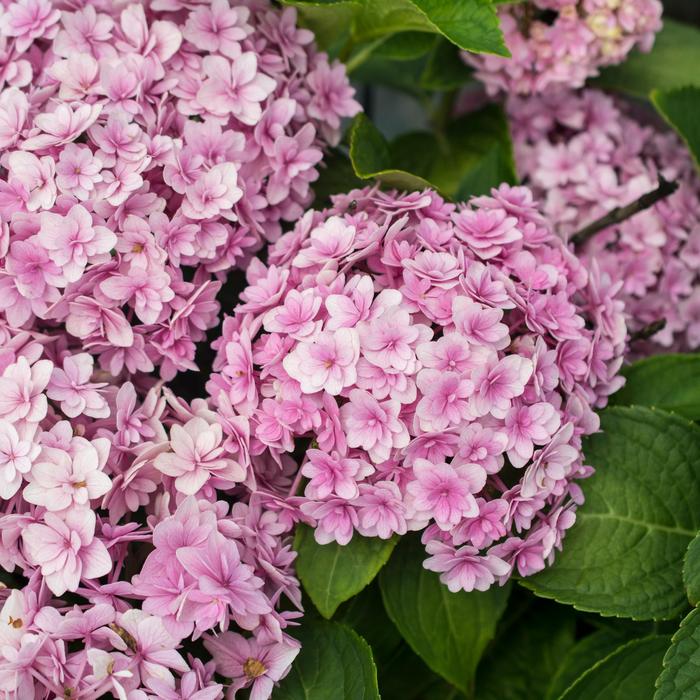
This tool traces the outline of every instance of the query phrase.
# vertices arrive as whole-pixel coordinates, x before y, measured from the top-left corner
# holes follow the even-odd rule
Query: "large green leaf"
[[[514,622],[510,619],[516,616],[509,606],[497,631],[497,639],[478,667],[476,686],[476,697],[480,700],[531,700],[535,698],[544,698],[550,679],[558,668],[563,656],[574,645],[575,619],[573,610],[545,601],[536,600]]]
[[[367,117],[363,114],[359,114],[354,120],[350,133],[350,156],[356,175],[364,179],[378,179],[385,185],[403,190],[420,190],[432,187],[430,182],[419,176],[393,166],[390,148],[383,136]]]
[[[318,45],[321,49],[330,53],[332,57],[336,57],[350,38],[350,29],[355,14],[360,7],[361,0],[282,0],[283,4],[296,6],[300,23],[312,30]]]
[[[668,90],[689,85],[700,85],[700,29],[669,19],[665,19],[663,29],[657,36],[653,50],[649,53],[634,52],[620,65],[606,68],[596,82],[601,87],[620,91],[637,96],[646,97],[655,89]]]
[[[611,403],[618,405],[637,405],[650,406],[677,413],[694,420],[700,419],[700,354],[670,354],[650,357],[637,362],[623,370],[627,380],[625,386],[611,397]]]
[[[468,51],[508,56],[495,7],[491,0],[283,0],[284,3],[298,7],[304,18],[310,18],[309,25],[313,29],[319,31],[322,38],[327,39],[330,33],[333,44],[338,34],[349,28],[355,43],[370,42],[383,36],[409,32],[431,33],[441,35],[460,48]],[[335,33],[329,30],[335,25]]]
[[[319,168],[319,178],[312,185],[315,195],[314,208],[322,208],[330,203],[330,196],[334,194],[346,193],[355,188],[363,187],[365,183],[355,175],[350,158],[340,151],[335,149],[326,155],[322,164]]]
[[[370,644],[376,664],[379,668],[383,660],[392,656],[403,643],[403,639],[395,626],[388,617],[385,611],[377,580],[375,581],[358,594],[341,605],[334,616],[334,620],[350,626]]]
[[[461,48],[470,51],[508,56],[509,54],[504,42],[495,8],[490,0],[363,0],[363,7],[356,12],[353,29],[353,34],[359,42],[384,34],[405,31],[420,31],[440,34]]]
[[[423,568],[422,563],[426,556],[418,538],[404,537],[396,548],[389,562],[380,573],[379,580],[385,607],[389,616],[413,650],[423,659],[430,668],[465,693],[470,693],[477,665],[486,646],[494,635],[497,623],[506,606],[508,595],[508,588],[494,587],[485,592],[451,593],[439,580],[438,575]]]
[[[630,641],[630,637],[624,630],[602,629],[591,634],[575,644],[563,658],[559,667],[551,678],[543,700],[558,700],[575,681],[591,667],[608,656],[625,643]]]
[[[561,700],[653,700],[655,678],[661,669],[662,660],[669,641],[666,636],[653,636],[627,643],[588,670],[561,696]]]
[[[363,639],[348,627],[334,622],[305,619],[301,627],[294,630],[294,635],[302,644],[302,648],[288,675],[274,692],[274,700],[328,700],[333,697],[345,700],[379,700],[376,670],[372,657],[371,649]]]
[[[700,601],[700,534],[698,534],[691,542],[686,553],[683,568],[683,578],[689,600],[693,605],[697,606]]]
[[[503,182],[514,184],[517,179],[508,122],[502,109],[497,105],[490,105],[480,110],[463,116],[448,124],[446,132],[446,139],[449,146],[449,153],[435,162],[429,178],[437,187],[459,199],[466,199],[470,196],[484,193]]]
[[[356,133],[355,165],[356,171],[361,161],[365,163],[365,173],[375,170],[375,175],[386,182],[386,173],[391,163],[393,173],[411,173],[415,180],[414,185],[431,185],[444,195],[456,200],[465,200],[472,196],[486,193],[503,182],[514,184],[516,179],[511,140],[503,110],[498,105],[491,105],[479,111],[458,119],[448,125],[442,137],[430,132],[413,132],[401,135],[390,144],[364,127]],[[363,138],[365,148],[369,150],[376,162],[364,158],[361,147]],[[378,170],[383,163],[384,171]]]
[[[388,559],[396,541],[354,536],[348,544],[343,546],[334,542],[321,546],[315,541],[312,528],[301,524],[297,529],[294,547],[298,554],[296,561],[296,570],[307,594],[321,614],[327,618],[332,617],[339,605],[361,591],[371,582]]]
[[[459,50],[447,40],[440,39],[435,44],[430,54],[420,79],[421,86],[427,90],[445,91],[450,90],[456,90],[472,79],[472,71],[461,58]]]
[[[682,621],[680,627],[673,637],[672,642],[663,660],[663,671],[656,681],[657,690],[653,700],[696,700],[700,695],[700,610],[695,609]]]
[[[700,112],[700,87],[694,86],[690,86],[669,90],[653,90],[652,95],[652,100],[658,110],[666,120],[678,133],[685,142],[693,156],[696,166],[700,168],[700,121],[697,116]]]
[[[700,428],[676,415],[642,407],[613,407],[602,413],[602,432],[585,441],[586,462],[596,467],[596,473],[584,486],[586,504],[578,510],[576,525],[569,532],[553,566],[522,582],[537,594],[573,605],[579,609],[641,620],[673,618],[681,613],[687,605],[682,583],[682,563],[687,546],[700,527]]]

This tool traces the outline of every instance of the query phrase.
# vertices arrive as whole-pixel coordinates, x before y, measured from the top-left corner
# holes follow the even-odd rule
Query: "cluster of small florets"
[[[656,324],[665,324],[665,328],[653,335],[651,344],[635,343],[635,354],[663,350],[693,350],[700,346],[700,182],[687,149],[673,133],[640,124],[609,97],[597,91],[587,90],[580,93],[571,93],[528,99],[512,99],[508,106],[520,174],[542,201],[542,209],[554,227],[564,238],[618,206],[629,204],[657,187],[660,176],[679,184],[679,190],[651,208],[597,234],[577,252],[586,260],[595,260],[602,270],[620,281],[630,332],[636,333]]]
[[[337,140],[341,118],[359,111],[343,67],[315,50],[311,32],[297,27],[295,9],[275,10],[267,0],[208,1],[153,0],[142,3],[92,2],[80,8],[50,0],[5,1],[0,20],[0,147],[2,151],[0,189],[0,309],[13,327],[30,328],[37,320],[62,323],[111,372],[149,372],[161,364],[161,377],[170,378],[179,370],[194,369],[195,345],[216,322],[218,281],[227,270],[244,264],[262,242],[280,236],[281,221],[297,219],[311,199],[309,183],[316,178],[323,147]]]
[[[539,93],[553,86],[572,88],[582,87],[587,78],[598,74],[599,68],[622,62],[634,47],[647,52],[653,45],[655,34],[661,27],[662,6],[660,0],[530,0],[501,6],[499,14],[506,44],[511,54],[511,58],[463,53],[466,62],[475,68],[477,77],[484,83],[489,93],[507,92],[521,94]]]
[[[233,407],[250,432],[250,457],[257,485],[285,497],[290,516],[312,524],[317,542],[347,544],[356,535],[385,538],[421,530],[429,557],[425,563],[452,590],[483,589],[506,580],[514,569],[524,576],[544,568],[570,524],[583,495],[576,481],[592,473],[582,462],[581,437],[599,428],[593,406],[601,406],[622,381],[617,377],[626,331],[615,288],[593,268],[590,275],[547,227],[527,188],[504,186],[459,208],[430,191],[405,195],[363,189],[335,197],[332,210],[310,212],[269,250],[269,267],[255,260],[247,271],[249,285],[233,315],[226,320],[208,393],[226,413]]]
[[[301,605],[299,588],[292,569],[293,553],[287,536],[293,522],[281,512],[264,506],[264,494],[250,495],[246,437],[237,418],[211,412],[202,399],[188,406],[158,384],[145,391],[128,382],[115,386],[107,373],[95,373],[92,355],[66,346],[65,337],[40,336],[2,329],[0,346],[0,574],[0,688],[0,697],[39,698],[214,700],[224,697],[224,682],[234,689],[254,685],[258,698],[268,698],[274,683],[286,674],[300,646],[284,631]]]

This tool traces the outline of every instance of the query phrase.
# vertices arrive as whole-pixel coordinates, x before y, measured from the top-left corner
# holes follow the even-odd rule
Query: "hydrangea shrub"
[[[699,349],[700,343],[700,180],[688,151],[674,134],[640,122],[624,105],[596,90],[511,100],[508,106],[520,174],[541,200],[544,213],[564,238],[616,207],[629,204],[657,186],[660,176],[679,185],[676,193],[628,219],[593,236],[579,252],[585,260],[594,260],[606,274],[620,281],[630,332],[635,333],[658,321],[666,324],[647,344],[635,343],[635,353]]]
[[[314,525],[317,542],[347,544],[353,536],[388,538],[418,529],[430,556],[426,562],[453,591],[479,589],[507,580],[514,570],[525,576],[540,570],[552,559],[584,496],[577,482],[591,474],[581,453],[581,437],[598,429],[595,411],[622,382],[618,375],[626,332],[620,303],[614,298],[618,286],[594,267],[588,272],[550,230],[528,189],[504,186],[457,208],[430,191],[405,195],[366,189],[335,197],[331,210],[311,212],[270,248],[268,266],[254,260],[246,272],[249,284],[232,316],[225,319],[209,393],[224,412],[232,409],[249,428],[251,466],[259,487],[286,498],[291,516]]]
[[[600,68],[621,63],[634,47],[647,52],[653,46],[655,34],[661,29],[662,6],[660,0],[528,0],[501,6],[499,10],[501,25],[511,58],[492,55],[463,53],[464,60],[475,69],[477,78],[483,82],[490,94],[505,93],[527,95],[582,87],[587,79],[598,74]]]
[[[67,7],[47,0],[10,2],[0,18],[3,47],[0,101],[0,141],[2,173],[0,180],[0,311],[15,329],[61,324],[98,358],[101,367],[114,374],[152,371],[158,365],[162,378],[171,379],[178,371],[194,369],[195,345],[217,321],[216,295],[227,271],[244,265],[263,242],[279,237],[282,222],[297,219],[312,199],[310,187],[326,147],[339,141],[341,119],[359,111],[343,67],[315,48],[312,32],[297,27],[295,9],[276,10],[267,0],[230,3],[224,0],[201,4],[166,0],[140,3],[91,2],[82,7]]]

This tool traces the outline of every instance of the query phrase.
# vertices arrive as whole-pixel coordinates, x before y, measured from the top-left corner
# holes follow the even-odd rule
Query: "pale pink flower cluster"
[[[667,350],[686,351],[700,349],[700,182],[688,151],[674,133],[639,123],[622,104],[595,90],[526,99],[513,98],[508,105],[520,175],[542,201],[542,209],[557,231],[564,238],[618,206],[629,204],[657,187],[659,175],[679,184],[679,190],[649,209],[597,234],[578,252],[585,260],[595,260],[602,270],[622,283],[628,327],[632,333],[663,320],[666,326],[647,343],[635,342],[632,350],[636,355]]]
[[[464,60],[476,70],[476,77],[483,82],[491,95],[501,92],[524,94],[540,93],[551,87],[581,88],[587,78],[597,75],[601,67],[622,63],[633,48],[643,51],[650,51],[656,34],[661,28],[662,5],[660,0],[528,0],[500,6],[499,11],[501,26],[511,57],[507,58],[492,55],[463,53]]]
[[[93,356],[67,344],[66,336],[11,331],[2,324],[0,334],[0,576],[4,584],[0,589],[0,697],[9,699],[62,698],[140,700],[221,700],[227,688],[253,687],[255,698],[268,698],[274,684],[287,673],[300,645],[285,631],[301,609],[300,589],[294,574],[290,536],[293,520],[283,510],[264,506],[274,495],[251,494],[247,435],[239,418],[211,411],[202,399],[188,405],[161,386],[117,382],[107,373],[95,369]]]
[[[0,21],[0,313],[14,328],[39,329],[61,322],[111,374],[150,372],[159,365],[162,378],[171,379],[178,371],[194,369],[195,345],[215,323],[219,307],[215,299],[227,271],[244,265],[263,242],[280,236],[282,222],[297,219],[311,200],[310,183],[317,178],[324,147],[338,140],[341,120],[360,111],[342,66],[315,50],[312,32],[297,27],[294,8],[278,10],[266,0],[235,0],[62,3],[52,0],[4,1]]]
[[[429,556],[424,565],[438,572],[451,590],[484,589],[518,571],[521,576],[536,572],[552,559],[584,496],[576,482],[593,471],[582,463],[581,437],[599,429],[593,408],[605,405],[608,395],[623,383],[618,375],[626,333],[621,304],[614,298],[619,287],[594,266],[589,273],[548,227],[528,189],[504,185],[462,206],[449,205],[431,190],[404,195],[365,189],[334,197],[332,210],[309,212],[269,250],[268,265],[254,259],[247,271],[248,285],[215,346],[218,353],[208,391],[225,421],[236,421],[249,440],[250,475],[259,490],[276,494],[287,517],[312,524],[317,542],[346,544],[355,536],[386,538],[420,530]]]

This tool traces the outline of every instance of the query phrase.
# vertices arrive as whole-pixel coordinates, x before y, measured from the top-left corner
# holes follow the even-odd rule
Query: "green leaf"
[[[356,175],[364,179],[377,179],[387,186],[408,190],[420,190],[433,187],[431,183],[424,179],[409,172],[393,167],[391,153],[388,144],[382,135],[364,114],[359,114],[355,119],[350,131],[350,156]]]
[[[305,590],[321,614],[327,618],[331,618],[339,605],[361,591],[371,582],[388,559],[397,541],[356,536],[345,546],[334,542],[321,546],[315,541],[312,528],[301,524],[297,529],[294,546],[298,554],[296,561],[296,570]]]
[[[490,0],[380,0],[363,0],[363,7],[356,12],[353,28],[353,35],[357,41],[365,41],[386,34],[407,31],[420,31],[440,34],[462,49],[476,52],[489,53],[505,56],[510,55],[504,42],[495,8]]]
[[[577,522],[567,535],[564,547],[552,567],[522,582],[538,595],[574,605],[578,609],[640,620],[674,618],[687,607],[682,580],[682,561],[689,543],[700,527],[700,480],[697,475],[700,462],[700,428],[677,415],[641,407],[612,407],[602,414],[602,431],[584,442],[585,461],[597,470],[585,485],[586,504],[577,511]]]
[[[697,117],[700,112],[700,87],[689,87],[670,90],[654,90],[651,95],[653,103],[672,128],[676,130],[688,147],[694,159],[696,167],[700,168],[700,122]]]
[[[459,50],[447,40],[440,39],[435,44],[429,56],[425,67],[420,77],[420,84],[425,90],[445,91],[458,89],[468,82],[472,80],[472,71],[461,58]]]
[[[671,644],[663,659],[663,670],[656,682],[657,690],[653,700],[697,700],[700,688],[700,609],[695,609],[682,621],[680,627],[671,640]]]
[[[637,405],[650,406],[677,413],[693,420],[700,420],[700,354],[670,354],[650,357],[637,362],[626,368],[623,372],[627,380],[625,386],[611,397],[611,405]]]
[[[602,629],[584,638],[573,646],[564,657],[559,667],[551,679],[543,700],[558,700],[573,683],[590,668],[611,654],[622,645],[630,640],[630,636],[626,632],[609,629]]]
[[[435,43],[435,37],[430,34],[422,32],[401,32],[396,34],[389,36],[380,43],[374,51],[374,55],[394,60],[401,61],[416,59],[430,52]]]
[[[359,8],[361,0],[282,0],[283,4],[293,6],[297,8],[299,23],[313,31],[318,46],[329,53],[333,57],[337,57],[341,49],[350,37],[350,28],[355,14]]]
[[[500,107],[493,105],[450,123],[442,140],[430,132],[414,132],[402,135],[389,144],[389,159],[395,167],[418,176],[430,183],[445,195],[457,200],[465,200],[472,196],[488,193],[490,189],[504,182],[516,183],[516,178],[510,137],[504,115]]]
[[[595,83],[600,87],[619,91],[639,97],[648,97],[652,90],[658,89],[667,90],[693,85],[700,85],[700,29],[669,19],[664,19],[664,27],[657,36],[653,50],[649,53],[633,52],[623,64],[604,69]]]
[[[508,596],[508,588],[494,587],[485,592],[451,593],[439,580],[438,575],[423,568],[422,563],[427,556],[418,538],[404,537],[395,550],[389,562],[380,574],[379,581],[386,611],[407,642],[431,669],[467,694],[473,683],[476,667],[487,644],[493,638],[497,622],[505,608]]]
[[[503,182],[516,183],[517,179],[508,122],[501,107],[497,105],[490,105],[482,109],[459,118],[448,125],[446,136],[449,147],[449,156],[441,158],[435,163],[429,179],[440,189],[459,199],[466,199],[470,196],[484,193]]]
[[[326,155],[323,162],[319,168],[319,178],[312,185],[315,194],[314,207],[321,208],[330,203],[330,196],[334,194],[346,193],[356,188],[363,187],[364,183],[355,175],[350,158],[336,148]]]
[[[293,664],[289,674],[274,692],[275,700],[328,700],[333,697],[345,700],[380,700],[376,671],[370,647],[363,639],[348,627],[334,622],[305,619],[300,627],[293,632],[302,644],[302,649]]]
[[[669,639],[664,636],[653,636],[632,641],[624,645],[588,670],[561,696],[561,700],[652,700],[655,679],[661,669],[662,661]]]
[[[700,601],[700,532],[691,542],[686,553],[683,566],[683,579],[688,596],[689,601],[696,607]]]
[[[550,679],[557,669],[564,654],[574,645],[575,619],[573,610],[544,601],[536,601],[529,605],[525,612],[513,623],[510,605],[503,619],[504,632],[497,630],[497,639],[477,669],[476,696],[479,700],[527,700],[544,697]]]
[[[370,644],[376,664],[379,668],[384,660],[392,657],[400,646],[404,643],[399,632],[386,614],[378,584],[375,580],[357,595],[341,605],[335,614],[334,619],[351,627]]]

